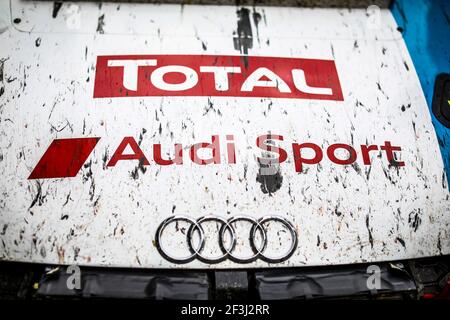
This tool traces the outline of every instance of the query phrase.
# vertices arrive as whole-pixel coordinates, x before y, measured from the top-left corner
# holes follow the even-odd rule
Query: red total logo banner
[[[334,60],[245,56],[185,55],[122,55],[118,56],[97,56],[97,62],[94,89],[94,98],[162,96],[217,96],[313,99],[343,101],[343,96]]]

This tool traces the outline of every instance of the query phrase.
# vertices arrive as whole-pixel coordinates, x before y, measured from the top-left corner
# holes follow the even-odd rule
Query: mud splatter
[[[410,213],[408,217],[408,222],[411,228],[413,228],[414,232],[416,232],[422,221],[420,217],[421,209],[417,209],[419,210],[414,210],[411,212]]]
[[[366,217],[366,227],[368,231],[369,239],[370,245],[371,243],[371,248],[373,248],[373,239],[370,227],[370,219],[368,214]]]
[[[102,15],[98,18],[97,29],[96,31],[101,34],[104,34],[104,29],[103,29],[105,25],[105,24],[104,20],[105,16],[104,14]]]
[[[64,207],[65,206],[68,204],[69,200],[71,200],[70,196],[71,194],[71,192],[69,192],[67,196],[65,201],[62,206]]]
[[[263,193],[271,195],[273,193],[274,193],[280,189],[282,185],[283,179],[280,168],[278,166],[276,173],[272,175],[267,175],[261,174],[261,169],[257,176],[256,181],[260,183],[261,183],[261,189]]]
[[[102,157],[102,162],[103,170],[106,170],[107,166],[108,154],[108,149],[106,148],[104,153]]]
[[[3,82],[4,78],[4,62],[8,59],[0,59],[0,95],[1,97],[4,93],[4,86]]]
[[[56,18],[61,8],[63,3],[58,1],[56,3],[55,1],[53,5],[52,18]]]
[[[145,159],[146,158],[141,158],[139,161],[138,167],[137,165],[130,174],[133,179],[136,180],[139,178],[139,171],[143,174],[145,174],[146,170],[147,170],[144,165]]]
[[[404,240],[402,238],[398,237],[397,236],[396,241],[399,242],[406,250],[406,245]]]
[[[270,152],[263,152],[261,157],[258,159],[259,171],[256,178],[257,182],[261,183],[261,191],[265,194],[271,195],[280,189],[282,185],[283,181],[283,177],[281,171],[281,167],[274,157]],[[269,139],[266,143],[269,145],[275,145],[274,141]]]
[[[258,30],[259,23],[262,19],[262,17],[260,13],[256,12],[255,7],[253,8],[253,12],[252,14],[253,20],[256,30],[257,35],[258,43],[260,42],[259,33],[259,28]]]
[[[404,61],[404,65],[407,71],[409,71],[409,67],[407,63],[405,62],[407,61]]]
[[[253,48],[253,36],[250,19],[250,10],[246,8],[242,8],[237,11],[237,15],[238,19],[237,26],[237,32],[234,33],[233,42],[235,50],[239,50],[242,55],[243,53],[243,61],[246,68],[248,67],[248,57],[247,57],[249,49]]]
[[[402,105],[401,107],[401,111],[404,112],[411,107],[411,104],[407,104],[409,105],[404,106],[406,105]]]
[[[35,196],[32,201],[30,205],[29,209],[33,208],[37,203],[39,205],[37,206],[41,206],[42,205],[44,201],[46,196],[44,195],[42,195],[42,186],[41,182],[37,181],[36,180],[36,184],[37,190]]]
[[[2,230],[0,234],[0,235],[4,236],[6,233],[7,227],[8,229],[8,224],[4,224],[2,228]]]
[[[439,251],[439,252],[442,256],[442,251],[441,236],[441,232],[439,232],[438,236],[437,247]]]
[[[378,82],[376,82],[377,86],[377,89],[384,95],[387,100],[389,100],[389,98],[386,94],[382,88],[380,83]]]
[[[351,166],[355,171],[359,176],[361,174],[361,170],[359,166],[355,161]]]
[[[83,183],[86,183],[89,179],[91,183],[89,190],[90,201],[93,201],[95,194],[95,183],[92,170],[92,160],[89,161],[89,162],[83,165],[84,172],[83,173],[82,179]]]

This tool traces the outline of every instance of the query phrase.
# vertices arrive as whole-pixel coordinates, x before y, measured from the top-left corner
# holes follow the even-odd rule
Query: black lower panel
[[[450,287],[450,256],[441,256],[420,259],[364,264],[355,264],[336,266],[226,270],[161,269],[109,268],[104,267],[48,266],[43,265],[11,262],[0,262],[0,299],[57,299],[119,298],[169,300],[268,300],[291,299],[424,299],[449,297]]]
[[[388,264],[379,264],[374,268],[377,268],[376,274],[372,271],[368,271],[368,266],[352,266],[339,268],[329,269],[320,268],[316,270],[292,270],[266,271],[255,273],[256,286],[261,299],[267,300],[284,299],[307,299],[318,298],[361,297],[379,297],[386,293],[393,297],[397,295],[402,298],[404,294],[417,292],[413,277],[407,272],[399,268],[393,268]],[[377,281],[373,277],[378,277]]]
[[[81,282],[80,289],[70,289],[67,283],[71,281],[68,277],[73,277],[73,273],[66,273],[64,268],[62,268],[52,273],[47,273],[40,282],[40,284],[37,294],[43,296],[67,296],[87,298],[123,298],[146,299],[207,300],[209,297],[209,290],[210,284],[206,273],[196,272],[183,273],[167,272],[160,272],[133,270],[97,269],[82,269],[80,278]]]

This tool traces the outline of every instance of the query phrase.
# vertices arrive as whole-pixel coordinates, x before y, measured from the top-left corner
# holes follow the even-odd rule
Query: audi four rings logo
[[[297,232],[291,223],[282,217],[271,215],[256,219],[252,217],[244,216],[236,216],[226,219],[219,216],[211,215],[201,217],[196,220],[186,216],[176,215],[165,219],[159,226],[156,233],[155,240],[157,249],[162,256],[167,260],[174,263],[181,264],[188,263],[196,259],[205,263],[213,264],[221,262],[228,259],[234,262],[243,264],[250,263],[259,259],[268,263],[277,263],[285,261],[291,257],[297,247]],[[277,256],[267,254],[267,249],[270,245],[268,238],[268,233],[269,223],[272,227],[275,223],[287,230],[290,237],[290,242],[288,250]],[[189,250],[189,254],[185,256],[178,256],[174,253],[180,247],[176,245],[167,248],[162,245],[162,240],[171,234],[165,231],[170,224],[175,223],[177,230],[180,222],[188,223],[189,225],[187,232],[182,231],[185,236],[183,239]],[[215,222],[219,224],[218,239],[217,247],[220,251],[220,255],[211,257],[205,254],[205,244],[207,240],[213,240],[208,237],[202,225],[206,222]],[[240,256],[237,251],[237,244],[240,237],[248,239],[252,254],[245,256]],[[238,233],[236,226],[238,222],[250,223],[251,227],[244,234]]]

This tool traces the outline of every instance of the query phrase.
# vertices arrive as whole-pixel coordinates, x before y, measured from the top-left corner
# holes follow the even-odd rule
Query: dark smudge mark
[[[98,211],[98,204],[101,196],[99,194],[96,199],[93,203],[93,204],[95,215]]]
[[[258,42],[259,44],[260,40],[259,35],[259,31],[258,27],[260,20],[261,22],[262,17],[260,13],[256,12],[255,8],[253,8],[253,13],[252,15],[254,24],[256,29]]]
[[[68,127],[69,127],[70,130],[73,131],[69,122],[67,121],[69,120],[66,120],[66,124],[64,126],[56,127],[51,124],[50,125],[51,129],[50,131],[51,133],[56,132],[60,132],[62,131]]]
[[[361,170],[359,166],[355,161],[353,164],[351,164],[352,167],[359,176],[361,174]]]
[[[37,181],[36,180],[37,191],[35,196],[29,208],[29,209],[33,208],[37,203],[39,207],[40,206],[41,206],[44,201],[45,197],[45,196],[42,195],[42,187],[41,182]]]
[[[41,43],[41,39],[39,36],[35,41],[35,46],[38,47],[39,47]]]
[[[143,137],[147,131],[145,128],[142,128],[142,130],[139,136],[138,143],[139,147],[141,145],[143,138]]]
[[[377,84],[377,87],[380,92],[385,96],[388,101],[389,99],[390,98],[386,95],[379,82],[375,83]]]
[[[383,168],[383,172],[386,178],[394,185],[396,184],[396,181],[394,181],[389,172],[387,169]]]
[[[101,34],[104,34],[104,30],[103,28],[105,25],[104,19],[105,15],[104,14],[102,15],[98,18],[97,29],[96,31]]]
[[[132,172],[131,170],[131,178],[133,178],[133,180],[137,180],[138,177],[139,179],[139,170],[137,166]]]
[[[365,107],[365,105],[361,102],[358,100],[356,100],[355,106],[359,107],[360,106]]]
[[[4,62],[7,60],[5,59],[0,59],[0,82],[3,82],[4,76]]]
[[[204,116],[210,112],[208,111],[212,111],[211,110],[215,113],[220,116],[222,116],[220,109],[216,109],[215,110],[214,105],[210,98],[208,96],[208,106],[204,108],[205,112],[203,113],[203,117]]]
[[[102,157],[103,170],[104,169],[105,171],[107,167],[108,153],[108,149],[105,149],[105,151]]]
[[[0,83],[1,87],[0,88],[0,96],[2,96],[3,95],[5,90],[3,85],[4,75],[4,62],[8,59],[0,59]]]
[[[68,201],[71,199],[70,196],[71,192],[69,192],[66,198],[66,200],[62,206],[63,206],[63,207],[67,205]]]
[[[368,181],[370,177],[371,167],[373,166],[368,166],[368,168],[365,173],[366,173],[366,178]]]
[[[95,182],[93,177],[92,166],[92,161],[91,159],[88,163],[84,164],[83,168],[88,170],[86,171],[88,172],[83,173],[82,179],[83,183],[85,183],[89,180],[91,180],[90,188],[89,191],[90,201],[93,201],[95,194]]]
[[[39,252],[40,252],[40,254],[44,259],[46,256],[46,251],[45,246],[42,246]]]
[[[54,2],[53,6],[52,17],[55,18],[56,18],[62,5],[62,2],[57,2],[59,1],[55,2]]]
[[[334,212],[338,217],[342,215],[342,213],[338,208],[338,206],[336,206]]]
[[[447,189],[446,179],[446,175],[445,171],[443,171],[442,176],[442,185],[443,189]]]
[[[400,1],[396,1],[392,4],[397,7],[399,13],[402,18],[403,21],[402,22],[403,27],[400,26],[396,29],[400,32],[406,31],[406,27],[408,23],[408,21],[402,6],[399,2]]]
[[[256,178],[257,182],[261,183],[261,191],[266,194],[269,193],[269,195],[276,192],[281,188],[283,180],[280,164],[276,162],[274,156],[269,152],[264,152],[259,160],[258,158],[259,171]],[[274,141],[269,138],[266,142],[268,146],[274,145]]]
[[[445,140],[441,139],[443,138],[437,137],[438,141],[438,145],[439,144],[441,148],[445,148],[446,144]]]
[[[396,241],[398,241],[405,249],[406,247],[405,242],[402,238],[398,237],[397,236]]]
[[[441,232],[439,232],[438,237],[437,247],[438,249],[440,254],[442,255],[442,251],[441,238]]]
[[[4,224],[2,228],[2,233],[1,231],[0,235],[4,236],[6,233],[7,227],[8,229],[8,224]]]
[[[260,183],[261,183],[261,189],[263,193],[271,195],[273,193],[274,193],[280,189],[282,185],[283,179],[280,168],[278,166],[276,173],[272,175],[267,175],[261,174],[261,169],[257,176],[256,181]]]
[[[366,227],[368,231],[369,237],[369,241],[371,245],[371,248],[373,248],[373,239],[372,234],[370,229],[369,216],[368,214],[366,217]]]
[[[145,169],[144,164],[145,159],[143,158],[142,157],[139,161],[139,164],[135,168],[130,174],[133,179],[136,180],[139,178],[139,172],[140,170],[143,175],[146,171],[146,167]]]
[[[410,226],[410,227],[414,229],[414,232],[416,232],[422,221],[421,220],[420,215],[421,211],[419,208],[418,210],[414,210],[411,212],[410,213],[408,218],[408,222]]]
[[[253,37],[250,19],[249,14],[250,10],[245,8],[240,8],[242,9],[237,10],[238,21],[237,26],[237,32],[233,38],[233,42],[235,50],[239,50],[244,56],[243,58],[245,67],[248,67],[248,49],[251,49],[253,46]]]
[[[95,183],[93,178],[91,178],[91,183],[89,191],[90,201],[93,201],[95,194]]]
[[[396,163],[395,159],[393,159],[389,162],[388,166],[389,170],[394,169],[397,174],[398,177],[400,174],[400,168]],[[394,156],[395,158],[395,155]]]
[[[414,131],[415,137],[417,137],[416,126],[415,122],[413,120],[412,122],[413,129]]]
[[[404,61],[404,65],[407,71],[409,71],[409,67],[407,63],[405,62],[407,61]]]

